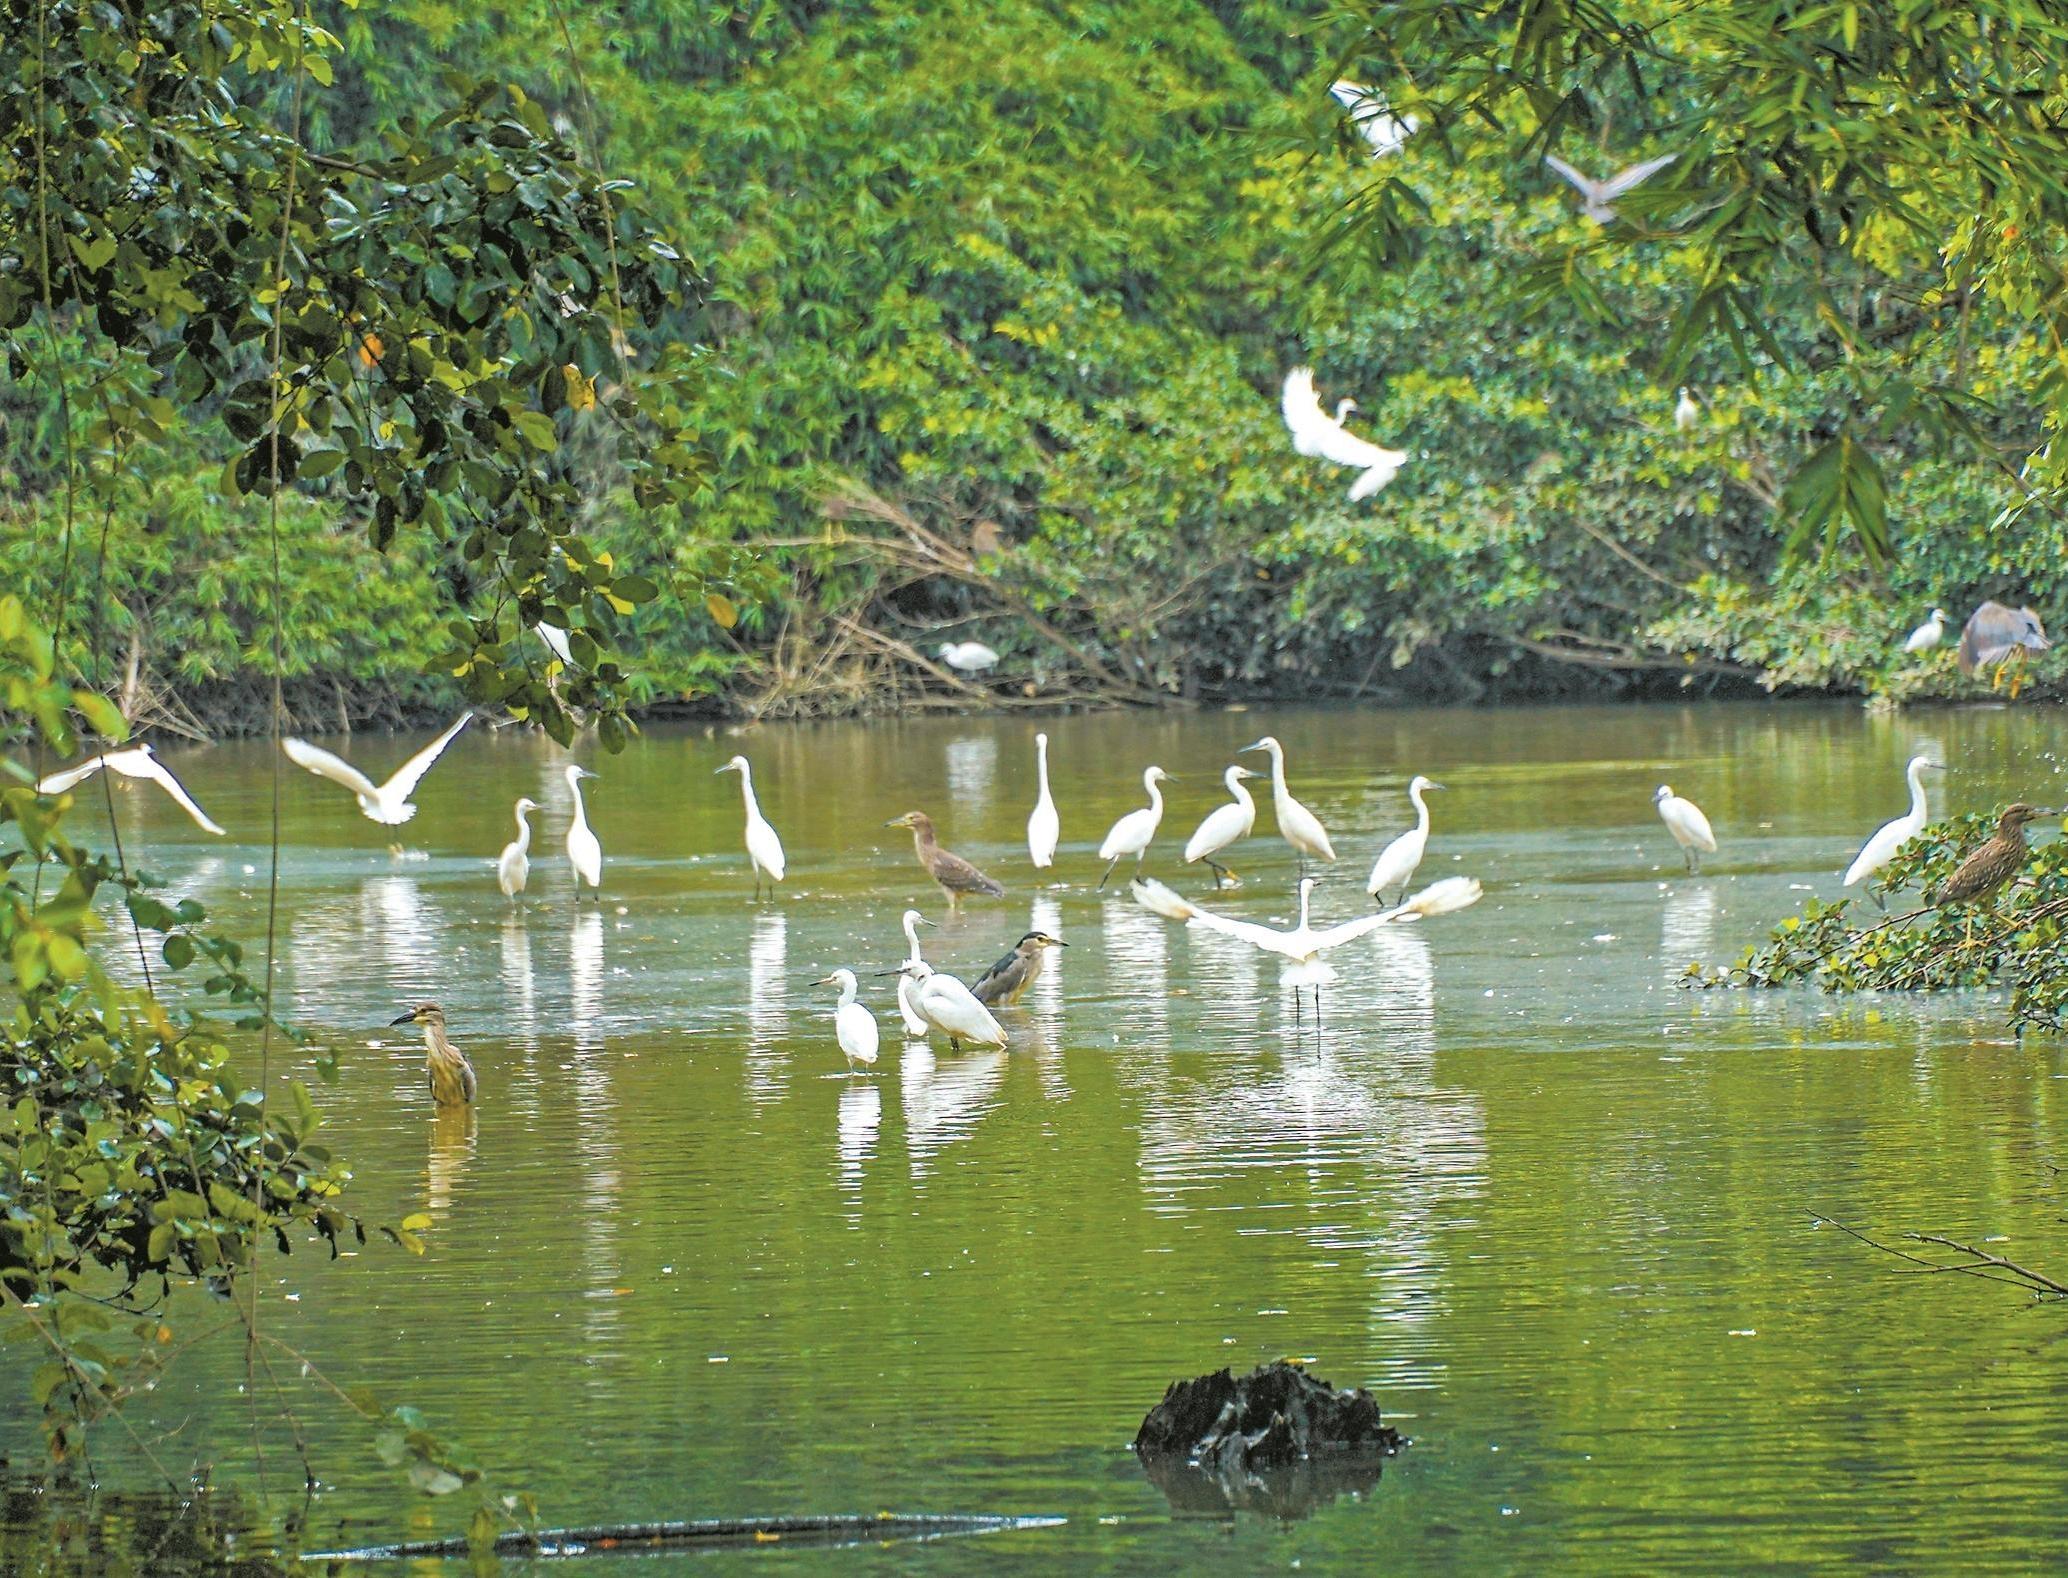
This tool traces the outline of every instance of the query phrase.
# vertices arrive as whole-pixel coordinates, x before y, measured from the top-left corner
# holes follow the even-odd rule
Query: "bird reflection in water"
[[[861,1209],[860,1192],[867,1163],[874,1157],[882,1113],[881,1087],[876,1082],[849,1081],[840,1093],[837,1112],[837,1138],[840,1186],[846,1209],[843,1216],[851,1229],[860,1225]]]
[[[431,1122],[425,1172],[425,1211],[442,1219],[450,1208],[456,1191],[474,1154],[476,1135],[475,1113],[471,1106],[437,1107]]]
[[[911,1175],[915,1180],[926,1176],[936,1155],[947,1146],[969,1135],[995,1106],[1007,1065],[1007,1054],[1001,1051],[982,1051],[938,1061],[926,1047],[908,1043],[901,1064],[901,1091]]]
[[[749,940],[747,1094],[758,1104],[778,1099],[787,1085],[787,1060],[782,1056],[779,1044],[786,1027],[787,916],[778,909],[755,915]]]
[[[504,921],[500,933],[502,997],[512,1027],[523,1040],[528,1055],[535,1051],[537,1020],[533,962],[529,932],[521,913],[513,912]]]
[[[1690,963],[1705,962],[1713,958],[1720,899],[1719,891],[1714,886],[1681,884],[1669,892],[1661,911],[1661,957],[1667,974],[1677,977],[1684,974]]]
[[[594,910],[577,914],[571,933],[569,963],[570,1021],[578,1051],[599,1050],[603,1039],[603,977],[604,973],[603,920],[601,913]]]
[[[1106,901],[1102,913],[1102,948],[1110,1001],[1127,1005],[1135,1045],[1167,1051],[1169,1038],[1169,928],[1164,921],[1123,896]]]
[[[1035,1059],[1044,1096],[1052,1100],[1066,1100],[1070,1094],[1059,1049],[1062,1028],[1063,976],[1069,962],[1066,951],[1051,951],[1042,970],[1029,988],[1022,1004],[1031,1034],[1029,1048]],[[1029,930],[1060,937],[1062,933],[1061,906],[1055,897],[1042,892],[1034,897],[1029,914]]]
[[[1218,1470],[1174,1456],[1140,1458],[1142,1468],[1176,1513],[1229,1516],[1237,1512],[1256,1513],[1288,1523],[1304,1519],[1343,1495],[1359,1495],[1371,1490],[1381,1477],[1382,1455],[1373,1454],[1344,1459],[1312,1459],[1287,1467],[1258,1472],[1235,1468]]]
[[[945,774],[951,800],[957,805],[985,805],[991,802],[998,752],[998,740],[994,735],[949,741],[945,750]]]

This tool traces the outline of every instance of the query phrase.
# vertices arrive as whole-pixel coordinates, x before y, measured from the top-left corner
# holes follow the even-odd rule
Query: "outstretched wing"
[[[1384,471],[1386,481],[1409,457],[1405,452],[1385,448],[1349,431],[1332,421],[1328,421],[1317,452],[1321,457],[1340,465],[1366,470],[1379,469]]]
[[[1381,922],[1411,922],[1463,909],[1477,902],[1483,894],[1482,884],[1475,878],[1454,876],[1440,879],[1412,895],[1401,905],[1381,913],[1377,918]]]
[[[1312,940],[1315,952],[1324,952],[1361,937],[1387,924],[1390,918],[1388,913],[1380,912],[1359,917],[1315,933]]]
[[[1152,878],[1139,878],[1131,881],[1130,888],[1139,904],[1166,918],[1185,921],[1222,934],[1240,939],[1266,951],[1277,953],[1286,952],[1284,935],[1266,927],[1218,915],[1186,900],[1162,883]]]
[[[145,777],[157,782],[174,801],[205,831],[218,836],[225,836],[225,829],[213,822],[185,790],[177,778],[153,757],[146,756],[142,765],[131,776]]]
[[[1311,457],[1323,455],[1324,434],[1336,426],[1321,407],[1315,390],[1313,370],[1307,367],[1296,367],[1287,374],[1282,391],[1281,408],[1285,422],[1292,436],[1296,452]]]
[[[378,792],[375,785],[362,773],[340,757],[297,738],[290,737],[282,740],[282,751],[297,765],[346,788],[357,795],[376,799]]]
[[[72,768],[48,775],[36,784],[36,793],[45,796],[56,796],[64,793],[104,767],[105,760],[104,756],[96,756]]]
[[[380,791],[384,798],[405,801],[411,797],[417,784],[456,736],[471,720],[472,714],[467,712],[430,744],[406,761],[390,778]]]
[[[1583,174],[1566,162],[1554,155],[1547,154],[1543,157],[1546,165],[1566,180],[1591,204],[1599,202],[1608,195],[1605,185]]]
[[[1677,160],[1677,152],[1665,155],[1627,168],[1600,184],[1600,195],[1605,200],[1611,200],[1630,191]]]

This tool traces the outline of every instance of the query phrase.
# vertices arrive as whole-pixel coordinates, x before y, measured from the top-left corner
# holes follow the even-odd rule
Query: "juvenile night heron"
[[[736,755],[714,772],[737,772],[740,776],[745,811],[744,842],[755,876],[755,899],[760,898],[763,875],[773,884],[782,883],[785,871],[785,854],[777,832],[761,813],[753,788],[750,765],[744,755]]]
[[[2023,662],[2025,652],[2045,652],[2052,646],[2037,615],[2029,608],[2012,609],[1992,601],[1985,601],[1973,612],[1962,631],[1957,660],[1961,673],[1973,676],[1983,669],[2003,669],[2014,657]]]
[[[1014,1005],[1041,972],[1046,951],[1051,948],[1068,946],[1062,940],[1037,930],[1025,934],[1009,953],[996,962],[973,983],[970,991],[977,1001],[989,1007],[997,1004]]]
[[[924,963],[907,962],[896,972],[914,981],[913,1005],[929,1026],[948,1037],[952,1049],[965,1042],[1002,1049],[1007,1043],[1006,1033],[987,1007],[957,978],[935,971]]]
[[[1182,857],[1189,864],[1203,860],[1214,873],[1217,892],[1233,874],[1214,856],[1250,835],[1254,828],[1255,802],[1242,781],[1257,775],[1242,765],[1232,765],[1224,772],[1224,784],[1233,798],[1231,803],[1217,807],[1206,816],[1186,844]]]
[[[437,1003],[425,1003],[391,1021],[392,1026],[415,1023],[424,1029],[427,1052],[428,1085],[436,1106],[451,1107],[471,1105],[475,1100],[477,1088],[476,1076],[466,1056],[447,1039],[445,1013]]]
[[[1274,811],[1280,834],[1299,856],[1302,873],[1309,855],[1330,862],[1336,859],[1327,831],[1318,818],[1291,794],[1287,785],[1284,748],[1275,737],[1266,736],[1241,750],[1240,755],[1263,751],[1270,755]]]
[[[1097,886],[1102,890],[1120,860],[1132,855],[1137,873],[1160,824],[1164,806],[1159,784],[1170,776],[1160,767],[1152,765],[1143,773],[1143,783],[1151,804],[1125,814],[1112,825],[1098,851],[1098,858],[1108,862]]]
[[[913,833],[916,858],[929,875],[945,891],[952,909],[959,909],[960,899],[965,894],[1002,897],[1006,890],[972,863],[940,846],[930,817],[920,811],[912,811],[886,822],[886,826],[907,828]]]
[[[1842,886],[1851,887],[1875,875],[1891,861],[1899,850],[1925,826],[1928,820],[1927,798],[1922,776],[1926,770],[1937,769],[1943,765],[1920,754],[1910,760],[1906,771],[1911,797],[1909,810],[1903,815],[1886,823],[1871,836],[1844,874]],[[1878,906],[1885,908],[1885,902],[1878,891],[1870,890]]]
[[[2000,815],[1996,833],[1968,854],[1954,871],[1928,899],[1935,906],[1975,902],[1988,897],[2017,875],[2030,855],[2024,829],[2032,821],[2059,814],[2016,802],[2005,809]]]
[[[584,779],[595,779],[598,775],[575,764],[568,764],[564,775],[574,801],[574,817],[565,837],[566,855],[574,876],[575,903],[581,902],[581,891],[584,884],[597,891],[595,895],[600,904],[600,883],[603,857],[600,841],[588,824],[580,782]]]
[[[1572,185],[1581,196],[1583,215],[1598,225],[1607,224],[1615,218],[1614,202],[1674,162],[1679,154],[1673,153],[1633,165],[1606,179],[1591,178],[1554,155],[1545,155],[1545,164]]]
[[[528,855],[531,835],[526,813],[538,809],[536,803],[527,797],[521,797],[515,802],[513,810],[518,836],[505,846],[497,860],[497,878],[499,887],[505,896],[515,900],[527,886],[530,863]]]
[[[222,837],[226,831],[210,819],[188,794],[175,776],[156,759],[152,746],[145,743],[124,749],[103,753],[73,767],[48,775],[36,784],[36,793],[43,796],[60,796],[103,768],[126,778],[155,782],[206,832]]]
[[[471,714],[464,714],[433,741],[409,759],[384,783],[377,785],[344,759],[294,737],[282,741],[282,751],[299,767],[351,790],[366,818],[383,825],[399,825],[413,818],[417,809],[409,800],[418,784],[460,731],[471,721]]]
[[[1035,735],[1038,790],[1036,805],[1029,816],[1027,824],[1027,842],[1031,862],[1036,869],[1046,869],[1052,866],[1059,840],[1059,815],[1051,793],[1048,772],[1048,736],[1044,731]]]
[[[1347,429],[1343,420],[1357,405],[1353,399],[1339,400],[1333,417],[1324,409],[1315,390],[1313,369],[1299,366],[1288,373],[1282,390],[1281,410],[1297,454],[1322,459],[1360,472],[1348,490],[1347,499],[1356,503],[1375,494],[1391,481],[1409,457],[1407,452],[1385,448]]]
[[[815,984],[836,986],[840,992],[835,1014],[836,1039],[851,1069],[873,1067],[878,1060],[879,1031],[875,1015],[857,1001],[858,983],[853,971],[841,967]]]
[[[1914,655],[1936,648],[1943,639],[1947,617],[1943,610],[1933,606],[1929,611],[1928,619],[1912,631],[1906,640],[1902,649],[1905,654]]]
[[[1367,894],[1379,901],[1387,891],[1398,888],[1404,900],[1410,882],[1424,857],[1430,830],[1430,813],[1424,795],[1429,790],[1442,790],[1444,786],[1422,775],[1415,775],[1408,787],[1408,793],[1417,815],[1417,826],[1400,835],[1387,845],[1376,861],[1366,885]]]
[[[1699,873],[1699,852],[1715,853],[1718,845],[1708,819],[1695,803],[1675,794],[1669,786],[1661,784],[1653,796],[1659,814],[1676,842],[1682,849],[1687,870],[1691,873]]]
[[[1001,658],[995,650],[980,642],[966,641],[957,643],[944,643],[938,649],[940,657],[952,669],[971,678],[996,667]]]

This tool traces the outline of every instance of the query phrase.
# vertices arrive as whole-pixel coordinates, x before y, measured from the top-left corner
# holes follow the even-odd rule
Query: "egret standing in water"
[[[1700,808],[1691,801],[1674,794],[1670,786],[1661,784],[1655,792],[1654,801],[1659,814],[1675,840],[1682,849],[1687,869],[1690,873],[1699,873],[1699,852],[1715,852],[1718,846],[1710,823]]]
[[[1390,889],[1399,888],[1404,898],[1408,885],[1424,857],[1430,829],[1430,813],[1424,797],[1426,791],[1441,790],[1444,786],[1422,775],[1416,775],[1409,784],[1408,794],[1417,814],[1417,825],[1387,844],[1376,861],[1366,886],[1368,894],[1376,900]]]
[[[1182,857],[1188,864],[1204,861],[1214,873],[1217,892],[1233,874],[1213,856],[1252,834],[1255,817],[1255,802],[1242,781],[1257,775],[1251,770],[1238,764],[1229,766],[1224,773],[1224,784],[1233,798],[1231,803],[1217,807],[1206,816],[1186,844]]]
[[[1052,866],[1059,839],[1059,816],[1051,793],[1048,774],[1048,736],[1044,731],[1035,735],[1037,763],[1038,796],[1036,804],[1027,821],[1027,842],[1031,862],[1036,869],[1046,869]]]
[[[381,825],[399,825],[413,818],[417,808],[408,801],[420,781],[459,732],[471,721],[471,714],[464,714],[431,743],[407,760],[388,780],[378,786],[344,759],[294,737],[282,740],[282,750],[293,762],[310,772],[345,787],[355,795],[363,815]]]
[[[447,1039],[445,1013],[437,1003],[425,1003],[391,1021],[394,1026],[415,1023],[423,1028],[426,1041],[428,1084],[436,1106],[453,1107],[471,1105],[476,1097],[477,1083],[474,1071],[465,1055]]]
[[[972,996],[987,1007],[996,1004],[1014,1005],[1041,972],[1046,951],[1051,948],[1068,946],[1061,940],[1039,930],[1026,932],[1012,950],[983,973],[971,987]]]
[[[1112,825],[1097,854],[1107,865],[1097,886],[1102,890],[1120,860],[1132,855],[1137,873],[1160,824],[1164,808],[1159,783],[1169,777],[1161,767],[1152,765],[1143,773],[1143,783],[1150,800],[1149,806],[1127,813]]]
[[[128,748],[103,753],[73,767],[48,775],[36,784],[36,794],[52,797],[63,794],[96,772],[105,769],[126,778],[156,782],[204,831],[223,837],[225,830],[210,819],[188,794],[175,776],[156,759],[152,745],[145,743]]]
[[[836,986],[840,992],[835,1014],[836,1038],[850,1068],[872,1068],[878,1060],[879,1029],[874,1015],[857,1001],[858,983],[852,971],[841,967],[815,984]]]
[[[933,970],[928,964],[907,962],[896,972],[914,981],[913,1002],[917,1011],[930,1027],[947,1036],[952,1049],[964,1042],[1003,1049],[1007,1042],[1006,1032],[984,1004],[959,979]]]
[[[1910,759],[1906,772],[1911,794],[1910,808],[1907,813],[1886,823],[1871,836],[1844,874],[1842,886],[1851,887],[1873,876],[1884,868],[1905,844],[1919,833],[1928,821],[1926,792],[1922,776],[1926,770],[1940,768],[1941,764],[1923,754]],[[1879,889],[1869,888],[1877,906],[1885,909],[1885,902]]]
[[[901,973],[898,978],[897,994],[901,1018],[908,1038],[922,1038],[928,1033],[928,1023],[918,1012],[912,997],[916,984],[913,978]],[[916,928],[921,925],[932,926],[917,909],[907,909],[902,916],[902,926],[909,945],[907,964],[924,964]]]
[[[1241,755],[1264,750],[1270,754],[1274,811],[1280,834],[1299,856],[1302,873],[1309,855],[1331,863],[1336,859],[1327,831],[1319,819],[1290,793],[1286,779],[1284,749],[1276,737],[1266,736],[1242,750]]]
[[[745,811],[744,844],[756,876],[755,899],[759,900],[764,873],[773,885],[784,880],[785,864],[784,851],[776,831],[761,813],[753,788],[749,762],[743,755],[735,755],[715,773],[739,772]]]
[[[527,885],[529,870],[528,852],[531,835],[526,813],[538,809],[536,802],[526,797],[520,797],[513,807],[518,836],[505,846],[497,860],[497,878],[499,887],[507,898],[517,899]]]
[[[570,763],[565,770],[565,778],[574,800],[574,817],[565,837],[566,855],[573,873],[575,902],[580,903],[584,884],[597,891],[595,895],[600,904],[600,885],[603,856],[600,841],[588,824],[580,780],[597,778],[595,773]]]
[[[1914,655],[1936,648],[1943,640],[1947,616],[1942,609],[1932,607],[1926,622],[1914,629],[1906,640],[1902,649],[1905,654]]]
[[[960,899],[965,894],[1003,897],[1005,889],[964,858],[939,846],[932,821],[924,812],[912,811],[890,820],[884,825],[907,828],[913,833],[916,857],[932,879],[941,887],[949,899],[951,910],[959,910]]]

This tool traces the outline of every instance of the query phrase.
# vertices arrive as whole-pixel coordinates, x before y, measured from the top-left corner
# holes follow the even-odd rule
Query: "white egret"
[[[1265,736],[1242,750],[1241,755],[1265,750],[1271,757],[1274,812],[1280,834],[1301,858],[1302,870],[1308,854],[1331,863],[1336,859],[1327,831],[1319,819],[1290,793],[1286,780],[1283,747],[1275,737]]]
[[[1606,224],[1615,218],[1614,202],[1675,161],[1678,156],[1675,152],[1627,168],[1610,178],[1598,180],[1587,176],[1554,155],[1545,155],[1545,163],[1574,187],[1582,197],[1582,213],[1596,224]]]
[[[836,1038],[850,1068],[873,1067],[879,1058],[879,1028],[874,1015],[857,1001],[858,983],[853,971],[841,967],[815,984],[836,986],[839,990],[839,998],[835,1013]]]
[[[1659,814],[1675,840],[1682,849],[1688,872],[1699,872],[1699,852],[1715,852],[1718,846],[1708,819],[1695,803],[1673,793],[1670,786],[1662,784],[1657,789],[1653,798]]]
[[[497,860],[497,875],[499,887],[506,897],[516,899],[524,890],[528,882],[529,864],[528,853],[531,835],[526,813],[538,809],[536,802],[521,796],[513,807],[518,836],[505,846]]]
[[[1224,784],[1233,798],[1231,803],[1217,807],[1206,816],[1186,844],[1183,857],[1187,864],[1203,861],[1214,871],[1216,892],[1221,889],[1225,880],[1233,874],[1213,856],[1250,835],[1254,827],[1256,803],[1242,781],[1257,775],[1251,770],[1238,764],[1229,766],[1224,773]]]
[[[574,667],[567,630],[541,620],[531,628],[552,655],[565,669]]]
[[[1281,411],[1298,453],[1357,469],[1360,473],[1348,491],[1348,500],[1355,503],[1375,494],[1391,481],[1409,457],[1405,451],[1387,449],[1348,431],[1343,422],[1348,412],[1358,408],[1354,399],[1339,399],[1334,418],[1324,410],[1315,391],[1313,369],[1299,366],[1288,373],[1282,391]]]
[[[1417,118],[1411,115],[1395,117],[1392,113],[1387,99],[1375,90],[1346,80],[1338,80],[1331,85],[1329,92],[1350,114],[1353,124],[1370,146],[1374,157],[1382,157],[1398,151],[1420,126]]]
[[[570,763],[565,770],[565,778],[574,800],[574,817],[565,837],[566,855],[574,876],[575,901],[579,904],[583,884],[598,890],[595,896],[600,904],[600,885],[603,855],[600,841],[588,824],[580,781],[585,778],[594,779],[599,775]]]
[[[416,807],[408,801],[416,786],[455,737],[471,720],[471,714],[463,714],[430,744],[408,759],[387,781],[378,786],[344,759],[293,737],[282,741],[283,751],[296,765],[353,791],[363,814],[376,823],[393,826],[408,822],[416,813]]]
[[[771,883],[782,883],[785,871],[785,854],[777,832],[761,813],[752,784],[750,765],[744,755],[736,755],[714,772],[737,772],[740,776],[745,812],[744,843],[756,876],[755,898],[760,898],[762,877],[765,873]]]
[[[1444,786],[1422,775],[1416,775],[1409,784],[1408,794],[1417,814],[1417,825],[1397,837],[1386,846],[1376,861],[1366,886],[1367,891],[1375,900],[1396,887],[1403,895],[1425,855],[1430,828],[1430,812],[1423,794],[1430,790],[1441,790]]]
[[[931,969],[925,962],[907,962],[896,972],[914,981],[913,1006],[930,1027],[947,1036],[953,1048],[965,1042],[1002,1049],[1007,1043],[1006,1033],[987,1007],[959,979]]]
[[[913,1000],[916,983],[912,977],[899,973],[897,994],[900,1012],[906,1034],[912,1038],[925,1037],[929,1024],[918,1012]],[[906,964],[924,964],[916,928],[921,925],[932,926],[917,909],[907,909],[902,916],[903,929],[910,946]]]
[[[1984,668],[1997,666],[2026,651],[2045,652],[2052,646],[2037,615],[2029,607],[2013,608],[1987,600],[1976,608],[1964,627],[1958,651],[1958,664],[1962,673],[1972,675]]]
[[[156,760],[152,745],[146,743],[96,756],[74,766],[48,775],[36,784],[36,793],[45,796],[61,795],[103,768],[127,778],[155,782],[206,832],[219,836],[225,836],[225,830],[206,815],[171,772]]]
[[[1059,839],[1059,816],[1051,793],[1048,774],[1048,736],[1044,731],[1035,735],[1036,746],[1038,791],[1036,804],[1027,821],[1027,840],[1031,863],[1038,869],[1046,869],[1052,866]]]
[[[997,651],[982,643],[973,640],[956,643],[944,643],[938,649],[939,654],[948,667],[960,673],[973,677],[995,667],[1001,661]]]
[[[1915,628],[1906,640],[1902,649],[1905,654],[1917,654],[1936,648],[1943,640],[1947,617],[1941,608],[1933,607],[1926,622]]]
[[[1917,755],[1908,762],[1906,774],[1910,790],[1910,808],[1905,814],[1884,824],[1868,840],[1844,874],[1842,886],[1851,887],[1873,876],[1885,867],[1902,847],[1924,827],[1928,821],[1927,798],[1922,776],[1926,770],[1940,768],[1941,764],[1924,755]],[[1869,889],[1878,905],[1885,908],[1885,902],[1877,890]]]
[[[1699,420],[1699,407],[1686,386],[1680,386],[1678,393],[1678,398],[1674,411],[1674,422],[1677,430],[1683,432],[1693,429]]]
[[[1160,767],[1151,765],[1143,774],[1143,783],[1150,800],[1149,806],[1129,812],[1114,823],[1098,850],[1099,858],[1108,862],[1097,886],[1102,890],[1120,859],[1133,856],[1137,872],[1160,824],[1164,806],[1159,784],[1170,776]]]

